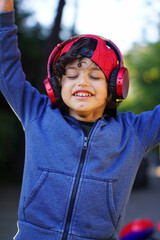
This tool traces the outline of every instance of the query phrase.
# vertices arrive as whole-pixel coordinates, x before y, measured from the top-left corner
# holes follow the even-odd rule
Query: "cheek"
[[[61,96],[64,102],[66,101],[67,97],[67,90],[64,90],[66,89],[62,87],[61,90]]]
[[[101,103],[106,105],[108,100],[108,92],[106,88],[104,88],[101,93],[101,98],[100,96],[101,100]]]
[[[99,97],[103,100],[107,100],[108,96],[108,90],[107,85],[105,85],[99,89]]]
[[[69,100],[71,96],[71,90],[68,85],[66,85],[65,83],[61,85],[61,96],[63,101],[67,106],[69,101]]]

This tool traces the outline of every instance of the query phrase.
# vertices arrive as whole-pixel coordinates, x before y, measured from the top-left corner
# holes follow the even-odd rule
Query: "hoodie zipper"
[[[74,205],[77,192],[79,184],[82,171],[84,163],[86,153],[88,145],[89,137],[85,136],[84,139],[84,141],[81,155],[79,164],[78,169],[76,174],[76,178],[72,192],[71,198],[68,210],[68,213],[65,226],[64,231],[62,238],[62,240],[66,240],[67,238],[69,229],[72,216],[73,210]]]

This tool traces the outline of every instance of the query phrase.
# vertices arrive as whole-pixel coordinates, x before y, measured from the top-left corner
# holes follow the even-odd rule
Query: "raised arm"
[[[30,83],[26,81],[26,77],[23,71],[21,60],[21,56],[19,48],[18,50],[17,31],[17,27],[15,24],[13,5],[14,1],[12,0],[0,0],[0,90],[6,99],[9,104],[21,121],[24,128],[31,122],[41,116],[45,109],[48,101],[48,97],[40,94],[39,91],[32,87]]]
[[[14,6],[14,1],[12,0],[0,0],[0,12],[8,12],[13,10]]]

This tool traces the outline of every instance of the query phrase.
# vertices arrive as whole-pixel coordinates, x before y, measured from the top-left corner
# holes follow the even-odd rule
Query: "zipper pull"
[[[84,137],[84,142],[83,149],[87,149],[88,145],[88,142],[89,138],[88,137]]]

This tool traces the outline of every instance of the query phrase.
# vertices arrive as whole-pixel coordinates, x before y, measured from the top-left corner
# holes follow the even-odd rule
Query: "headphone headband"
[[[123,57],[119,49],[111,40],[107,39],[104,38],[99,36],[93,35],[76,35],[66,40],[61,43],[57,44],[57,45],[53,50],[50,55],[48,61],[47,70],[49,79],[50,78],[51,78],[52,67],[57,61],[61,55],[69,51],[69,50],[75,42],[82,38],[89,38],[96,39],[98,42],[97,46],[101,40],[101,45],[104,41],[106,45],[107,46],[113,50],[117,57],[119,63],[119,67],[123,67]]]
[[[123,58],[122,54],[120,50],[115,43],[114,44],[111,40],[107,39],[109,40],[105,40],[107,46],[108,46],[112,49],[113,49],[116,54],[117,57],[119,61],[119,67],[123,67]]]

